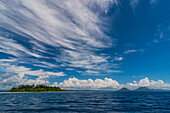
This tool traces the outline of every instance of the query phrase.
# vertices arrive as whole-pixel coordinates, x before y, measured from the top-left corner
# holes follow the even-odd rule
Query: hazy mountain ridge
[[[147,87],[139,87],[139,88],[132,90],[130,90],[126,88],[122,88],[116,92],[169,92],[169,90],[157,89],[151,89]]]
[[[126,88],[120,88],[122,89],[118,90],[118,92],[127,92],[132,91]]]

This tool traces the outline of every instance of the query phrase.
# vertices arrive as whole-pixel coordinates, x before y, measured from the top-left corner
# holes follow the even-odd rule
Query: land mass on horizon
[[[58,87],[54,86],[55,87],[51,86],[41,85],[36,85],[36,87],[33,83],[33,85],[19,85],[18,87],[14,87],[7,92],[54,92],[67,91],[65,90],[64,90]]]
[[[147,87],[140,87],[136,89],[132,90],[127,89],[127,88],[124,87],[117,91],[118,92],[150,92],[163,91],[168,91],[170,90],[157,89],[151,89]]]
[[[32,85],[19,85],[18,87],[14,87],[12,88],[8,91],[9,93],[12,92],[69,92],[69,91],[61,89],[61,88],[54,86],[38,85],[34,85],[34,84]],[[115,92],[161,92],[159,91],[164,92],[168,91],[169,93],[169,90],[157,89],[150,89],[147,87],[140,87],[136,89],[132,90],[131,90],[127,88],[124,87],[120,89]]]

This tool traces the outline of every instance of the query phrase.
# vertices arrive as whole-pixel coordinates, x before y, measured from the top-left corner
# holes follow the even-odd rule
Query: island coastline
[[[4,93],[39,93],[54,92],[69,92],[71,91],[64,90],[58,87],[54,86],[50,86],[42,85],[43,84],[39,85],[35,85],[33,84],[31,85],[20,85],[16,87],[12,87],[9,91],[1,92]]]

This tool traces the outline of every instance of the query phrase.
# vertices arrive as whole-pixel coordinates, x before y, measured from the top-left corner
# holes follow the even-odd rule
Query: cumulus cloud
[[[28,77],[27,77],[23,74],[14,75],[14,73],[12,77],[11,75],[11,77],[0,80],[0,89],[9,89],[14,86],[22,85],[33,84],[43,84],[48,85],[51,83],[47,80],[49,77],[50,76],[42,75],[40,76],[34,80],[35,79],[28,79]]]
[[[5,59],[4,58],[1,62],[0,60],[0,68],[1,72],[0,77],[0,89],[8,89],[14,86],[20,85],[23,84],[50,84],[50,82],[48,81],[51,77],[52,78],[63,76],[65,76],[67,75],[63,72],[55,72],[45,71],[41,69],[39,70],[32,70],[31,68],[27,68],[23,66],[18,66],[14,64],[6,63],[3,61],[9,61]],[[30,78],[26,76],[30,76],[30,75],[35,77],[37,79],[28,79]]]
[[[0,59],[0,69],[3,74],[0,75],[0,83],[3,86],[11,86],[20,84],[43,83],[48,83],[48,79],[51,77],[67,76],[64,72],[57,71],[61,69],[76,71],[84,75],[94,74],[99,75],[103,72],[107,73],[110,72],[114,72],[114,66],[108,62],[108,55],[99,54],[95,53],[106,48],[110,48],[115,43],[113,39],[105,34],[105,25],[109,24],[102,20],[101,13],[108,9],[113,5],[118,5],[118,0],[104,0],[100,1],[96,0],[89,0],[85,1],[75,0],[72,1],[68,0],[63,1],[55,0],[43,0],[39,1],[31,0],[29,1],[25,0],[19,1],[21,0],[8,1],[2,0],[4,1],[0,1],[0,45],[0,53],[4,54],[5,58]],[[39,78],[34,79],[30,79],[26,76],[34,76]],[[86,71],[78,71],[73,68],[80,68]],[[45,71],[49,69],[56,71]],[[100,10],[93,10],[97,8]],[[36,67],[36,70],[33,68]]]
[[[147,87],[157,89],[170,89],[170,84],[166,83],[163,82],[165,81],[160,80],[156,81],[152,80],[149,80],[146,76],[145,78],[140,80],[139,82],[133,81],[133,83],[126,83],[128,84],[124,86],[127,87],[132,88],[143,87]]]
[[[108,54],[102,53],[104,49],[111,48],[116,42],[114,38],[107,35],[106,30],[109,31],[109,25],[111,24],[106,22],[104,18],[108,16],[110,8],[114,7],[115,9],[119,9],[120,1],[118,0],[63,0],[65,1],[57,0],[43,0],[39,1],[31,0],[14,0],[10,1],[4,0],[0,0],[0,52],[6,57],[0,60],[0,69],[4,73],[0,75],[0,82],[9,86],[13,84],[26,83],[49,83],[45,79],[52,77],[65,76],[66,74],[64,72],[56,71],[57,72],[45,71],[50,69],[53,70],[68,70],[77,72],[83,75],[100,75],[110,73],[118,73],[122,71],[116,69],[119,68],[119,64],[115,64],[109,60],[112,59],[119,61],[123,61],[123,57],[119,57],[109,56]],[[120,87],[116,81],[107,78],[103,80],[99,79],[93,81],[94,88],[102,88],[106,87],[110,88],[112,83],[117,84],[116,87]],[[130,0],[130,4],[135,8],[140,0]],[[25,75],[37,76],[38,78],[34,80],[32,79],[28,79]],[[140,50],[128,50],[123,53],[126,54],[139,51]],[[75,78],[71,81],[78,81],[81,83],[82,81]],[[163,35],[160,35],[161,40],[166,34],[165,32]],[[103,82],[101,87],[97,81]],[[33,67],[39,68],[38,70],[34,70]],[[149,0],[153,3],[157,0]],[[112,16],[112,19],[117,18]],[[10,85],[10,80],[13,80]],[[92,81],[90,78],[88,82]],[[108,80],[110,82],[107,86]],[[27,67],[29,63],[30,67]],[[65,82],[70,82],[66,80]]]
[[[107,89],[115,90],[119,89],[123,87],[126,87],[130,89],[135,89],[139,87],[145,87],[143,86],[156,89],[170,89],[170,84],[165,83],[161,80],[156,81],[152,80],[149,80],[146,76],[145,78],[140,80],[141,81],[134,81],[131,83],[123,84],[119,84],[118,81],[106,77],[104,80],[100,79],[92,80],[93,79],[84,80],[80,80],[74,77],[72,78],[67,79],[69,80],[64,80],[63,82],[59,83],[55,82],[53,85],[53,86],[57,86],[61,87],[65,89],[74,89],[83,90],[81,89],[95,90],[93,89],[98,90],[102,89],[105,90],[109,90]]]
[[[58,84],[56,81],[53,85],[56,86],[56,85],[66,89],[102,89],[107,88],[112,89],[120,87],[119,83],[117,81],[107,78],[103,79],[105,80],[100,79],[92,80],[93,79],[84,80],[80,80],[74,77],[72,78],[67,79],[69,80],[64,80],[64,81]]]
[[[113,90],[117,90],[123,87],[125,87],[129,89],[135,89],[139,87],[146,87],[154,89],[170,89],[170,84],[166,83],[163,83],[165,82],[161,80],[153,81],[155,80],[150,80],[146,77],[138,81],[133,81],[132,83],[122,84],[121,84],[117,81],[110,78],[99,79],[91,80],[93,79],[81,80],[74,77],[73,77],[59,83],[55,82],[51,85],[54,86],[60,87],[64,89],[77,90]],[[35,79],[30,79],[26,76],[24,74],[12,75],[14,76],[9,76],[7,75],[11,75],[9,74],[4,75],[0,75],[0,88],[3,89],[8,89],[14,86],[17,86],[23,84],[41,84],[50,85],[49,78],[49,76],[47,75],[43,75],[39,76]],[[6,78],[6,75],[9,77]],[[4,78],[1,78],[2,77]]]

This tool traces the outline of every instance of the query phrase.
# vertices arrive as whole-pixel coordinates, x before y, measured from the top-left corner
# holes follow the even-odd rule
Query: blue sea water
[[[105,113],[110,112],[117,113],[127,113],[125,112],[134,113],[146,113],[170,113],[170,92],[125,92],[93,91],[79,91],[75,92],[67,92],[45,93],[0,93],[0,113],[37,113],[41,112],[46,113],[53,113],[74,112],[72,113],[81,112],[88,112],[93,113],[97,112]]]

